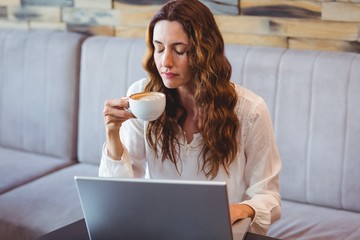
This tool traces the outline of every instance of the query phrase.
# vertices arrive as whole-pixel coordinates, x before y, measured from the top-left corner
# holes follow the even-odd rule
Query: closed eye
[[[176,51],[177,54],[181,56],[182,55],[186,54],[186,50],[185,52],[180,52]]]

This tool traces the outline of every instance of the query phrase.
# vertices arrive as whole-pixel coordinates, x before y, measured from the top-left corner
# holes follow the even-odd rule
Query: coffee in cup
[[[129,98],[129,102],[130,110],[134,116],[142,120],[147,121],[153,121],[160,117],[163,112],[164,112],[166,103],[166,97],[164,93],[156,92],[139,92],[141,93],[132,94]]]

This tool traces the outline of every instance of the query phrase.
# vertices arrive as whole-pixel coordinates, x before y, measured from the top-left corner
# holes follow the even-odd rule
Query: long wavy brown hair
[[[169,89],[165,87],[156,66],[154,59],[153,31],[156,23],[161,20],[176,21],[182,25],[190,40],[190,46],[187,52],[195,90],[194,96],[198,113],[197,125],[203,141],[201,154],[204,162],[199,166],[208,178],[215,178],[222,165],[229,175],[228,167],[235,158],[240,147],[238,140],[239,122],[234,110],[237,100],[237,95],[233,86],[230,82],[232,68],[224,53],[224,41],[213,16],[209,9],[198,0],[176,0],[166,3],[152,18],[148,27],[147,38],[148,51],[144,59],[144,68],[148,72],[149,82],[144,91],[157,91],[165,93],[167,97],[166,109],[163,115],[155,121],[149,123],[146,135],[149,144],[156,152],[161,151],[163,161],[167,159],[174,163],[176,168],[179,160],[179,150],[180,144],[179,137],[183,133],[181,127],[186,117],[186,111],[179,103],[177,89]]]

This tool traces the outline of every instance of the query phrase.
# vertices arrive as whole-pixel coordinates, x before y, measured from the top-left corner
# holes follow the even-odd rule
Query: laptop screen
[[[228,196],[225,182],[205,181],[189,181],[117,178],[77,177],[75,179],[89,234],[92,240],[110,239],[172,239],[176,240],[203,239],[213,239],[230,240],[233,236],[229,213]]]

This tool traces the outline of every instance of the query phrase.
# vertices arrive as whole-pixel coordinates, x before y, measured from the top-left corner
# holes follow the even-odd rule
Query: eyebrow
[[[170,44],[174,46],[179,45],[186,45],[186,46],[189,44],[182,42],[177,42]],[[163,43],[157,40],[154,40],[153,43],[156,44],[162,44],[163,46]]]

